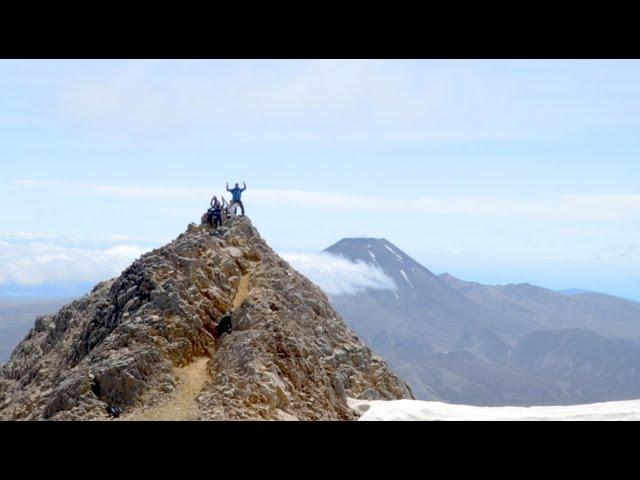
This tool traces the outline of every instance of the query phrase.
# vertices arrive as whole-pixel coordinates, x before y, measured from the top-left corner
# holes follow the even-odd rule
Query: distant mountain
[[[591,292],[577,293],[570,295],[564,295],[555,291],[529,284],[513,284],[493,286],[463,281],[448,274],[443,274],[438,277],[468,299],[484,307],[497,317],[507,317],[514,328],[497,328],[497,333],[502,335],[509,334],[520,335],[524,333],[542,329],[573,328],[589,330],[609,338],[640,339],[640,304],[613,296]]]
[[[328,248],[324,252],[342,256],[352,261],[362,261],[378,267],[397,285],[395,290],[368,289],[353,295],[330,296],[332,304],[365,343],[386,358],[397,373],[410,383],[417,398],[434,400],[439,399],[468,403],[468,398],[481,399],[483,404],[490,404],[496,400],[495,395],[488,391],[483,379],[492,376],[495,364],[504,364],[507,360],[509,346],[488,328],[494,320],[490,313],[461,294],[387,240],[370,238],[344,239]],[[521,381],[517,376],[513,381]],[[461,392],[461,397],[454,392]]]
[[[490,313],[467,298],[385,239],[355,238],[342,240],[328,248],[324,252],[345,257],[352,261],[363,261],[378,267],[393,280],[397,288],[393,290],[378,290],[370,289],[363,293],[352,296],[341,296],[334,299],[339,310],[357,322],[361,320],[366,322],[368,338],[374,348],[377,343],[389,341],[381,333],[391,328],[398,332],[427,340],[429,344],[439,351],[464,349],[482,357],[493,359],[506,357],[506,346],[488,327],[493,321]]]
[[[378,267],[396,283],[396,290],[365,290],[352,295],[331,296],[331,303],[363,340],[388,360],[397,373],[410,383],[417,398],[480,405],[535,405],[568,404],[636,398],[640,395],[640,340],[640,304],[610,296],[590,292],[567,295],[530,284],[491,286],[460,280],[448,274],[435,275],[387,240],[370,238],[342,239],[325,251],[354,261],[362,261]]]
[[[557,290],[557,292],[566,295],[573,295],[585,293],[593,293],[589,290],[572,288],[570,289],[563,289]]]

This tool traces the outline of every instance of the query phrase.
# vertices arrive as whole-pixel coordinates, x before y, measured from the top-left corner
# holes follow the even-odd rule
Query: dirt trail
[[[249,293],[249,280],[250,274],[248,273],[241,277],[237,291],[233,301],[233,310],[235,311],[245,300]]]
[[[168,399],[161,404],[147,410],[123,416],[121,420],[132,421],[180,421],[197,420],[199,416],[196,400],[208,378],[207,369],[210,358],[200,358],[194,362],[182,368],[174,369],[178,380],[178,386]],[[249,273],[242,276],[236,293],[233,300],[233,310],[239,308],[249,294]]]
[[[179,383],[178,387],[171,395],[168,400],[157,406],[142,412],[123,417],[122,420],[141,421],[180,421],[197,420],[199,415],[196,399],[208,378],[207,371],[207,366],[209,362],[209,358],[203,357],[190,364],[185,367],[176,369],[176,374],[179,379]]]

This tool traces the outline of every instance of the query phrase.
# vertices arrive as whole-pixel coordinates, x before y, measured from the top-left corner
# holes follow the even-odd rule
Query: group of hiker
[[[232,198],[229,203],[222,195],[220,201],[215,195],[210,202],[211,206],[207,212],[206,217],[207,223],[214,227],[215,230],[220,226],[229,218],[237,214],[237,208],[239,207],[241,211],[241,215],[245,214],[244,206],[241,198],[242,192],[246,191],[246,183],[242,181],[243,185],[242,189],[237,182],[234,188],[230,189],[228,182],[226,186],[226,190],[231,193]]]

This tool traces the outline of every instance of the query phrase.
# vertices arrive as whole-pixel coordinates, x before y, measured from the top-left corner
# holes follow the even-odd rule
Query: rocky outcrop
[[[246,217],[235,217],[214,237],[208,225],[190,225],[186,232],[165,247],[147,253],[129,267],[119,278],[97,285],[91,293],[61,309],[56,315],[42,316],[0,371],[0,419],[44,419],[69,420],[105,418],[106,405],[120,406],[125,413],[158,405],[181,387],[175,369],[208,357],[205,382],[197,396],[195,419],[354,419],[354,412],[347,406],[346,398],[377,399],[412,398],[407,385],[392,374],[384,361],[362,344],[330,306],[326,297],[316,286],[292,268],[269,248]],[[219,335],[215,328],[218,317],[233,310],[232,332]]]

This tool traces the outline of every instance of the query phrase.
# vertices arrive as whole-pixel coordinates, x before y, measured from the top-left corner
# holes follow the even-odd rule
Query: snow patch
[[[408,278],[404,270],[400,270],[401,273],[405,280],[409,285],[413,290],[414,288],[412,284]]]
[[[563,406],[501,407],[482,407],[413,400],[375,401],[358,400],[349,398],[348,403],[351,408],[361,414],[359,421],[440,421],[444,420],[455,421],[599,421],[626,420],[640,420],[640,400],[605,402],[590,404]]]
[[[383,246],[395,256],[402,262],[403,262],[403,257],[392,249],[392,248],[385,244]]]

